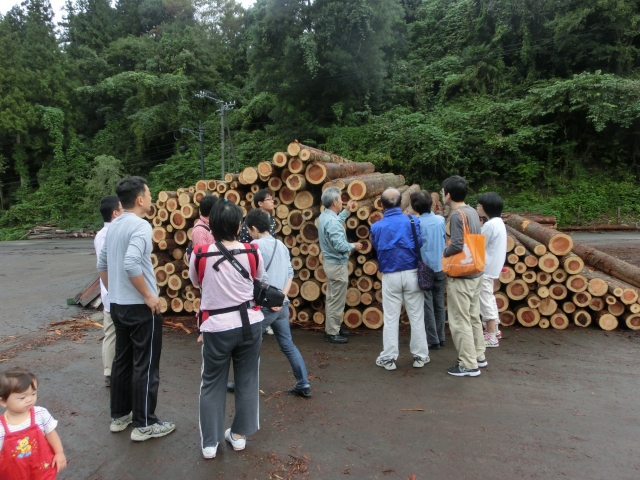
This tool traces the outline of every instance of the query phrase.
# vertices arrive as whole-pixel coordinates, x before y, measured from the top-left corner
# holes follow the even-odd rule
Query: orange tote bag
[[[468,221],[466,216],[462,210],[458,210],[463,222],[463,250],[455,255],[448,257],[443,257],[442,262],[442,268],[445,273],[452,277],[461,277],[473,275],[484,272],[485,263],[485,236],[481,234],[471,234],[469,230]]]

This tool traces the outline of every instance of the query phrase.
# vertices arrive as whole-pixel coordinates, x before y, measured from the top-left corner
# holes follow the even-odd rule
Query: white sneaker
[[[128,425],[132,423],[132,413],[119,418],[112,419],[110,426],[110,431],[114,433],[120,432],[126,429]]]
[[[225,439],[229,442],[230,442],[232,446],[235,451],[240,451],[245,449],[246,445],[246,437],[244,438],[239,438],[237,439],[233,437],[231,433],[231,429],[227,429],[225,432]]]
[[[268,326],[265,331],[268,335],[274,335],[274,332],[271,326]]]
[[[380,358],[379,357],[376,361],[376,365],[384,368],[387,370],[394,370],[397,368],[395,363],[394,360],[390,359],[388,360],[384,360]]]
[[[159,421],[152,425],[145,427],[133,428],[131,435],[131,440],[136,441],[145,441],[152,438],[156,438],[164,436],[169,434],[175,430],[175,424],[172,422],[167,422]]]
[[[207,447],[202,449],[203,457],[206,459],[214,459],[217,453],[218,443],[216,443],[216,445],[212,447]]]
[[[425,364],[430,362],[430,358],[428,355],[424,361],[421,357],[417,356],[414,356],[413,361],[413,367],[416,368],[420,368],[424,367]]]

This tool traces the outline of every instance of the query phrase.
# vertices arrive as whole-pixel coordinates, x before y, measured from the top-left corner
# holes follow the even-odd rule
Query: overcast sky
[[[63,13],[63,8],[66,0],[50,0],[55,13],[54,20],[55,23],[62,21]],[[21,0],[0,0],[0,13],[4,14],[14,6],[21,3]],[[255,0],[238,0],[245,8],[255,3]],[[112,4],[115,2],[112,0]]]

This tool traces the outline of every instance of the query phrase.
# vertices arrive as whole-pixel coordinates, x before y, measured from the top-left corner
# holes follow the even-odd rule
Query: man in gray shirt
[[[476,376],[480,375],[479,367],[486,367],[485,346],[483,331],[479,312],[480,292],[482,281],[482,272],[473,275],[456,277],[448,276],[447,287],[447,307],[449,326],[454,344],[457,350],[459,363],[446,371],[451,375],[456,376]],[[464,245],[463,237],[464,227],[461,211],[465,214],[470,234],[481,234],[480,219],[475,209],[467,205],[464,201],[468,191],[468,182],[460,176],[453,176],[446,179],[443,183],[443,195],[444,203],[452,209],[449,219],[450,243],[443,253],[444,258],[449,257],[463,251]]]
[[[121,179],[115,187],[124,212],[113,221],[107,233],[106,241],[100,253],[97,266],[103,283],[109,292],[112,319],[116,330],[116,343],[115,356],[111,371],[111,433],[125,430],[129,424],[133,423],[131,440],[142,441],[170,434],[176,428],[173,422],[160,422],[155,414],[159,382],[159,364],[162,342],[162,320],[156,282],[150,256],[152,249],[152,229],[149,223],[141,218],[151,207],[151,195],[145,179],[134,176]]]

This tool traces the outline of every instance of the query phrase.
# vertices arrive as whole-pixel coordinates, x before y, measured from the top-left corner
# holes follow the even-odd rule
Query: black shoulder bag
[[[422,260],[418,239],[416,232],[415,223],[412,215],[409,215],[414,242],[418,261],[418,272],[417,270],[419,288],[424,291],[429,291],[433,288],[435,272],[427,265]]]

